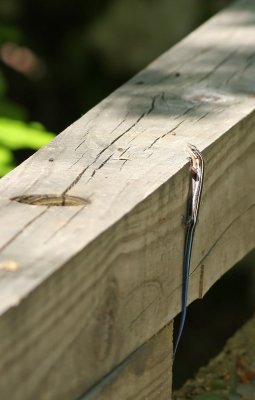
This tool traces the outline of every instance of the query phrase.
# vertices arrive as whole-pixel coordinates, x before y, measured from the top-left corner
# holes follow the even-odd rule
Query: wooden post
[[[250,0],[237,3],[209,21],[149,66],[68,128],[49,144],[0,181],[0,398],[16,400],[74,399],[94,386],[169,323],[181,309],[182,266],[184,233],[181,217],[185,214],[189,179],[186,142],[194,143],[203,153],[206,171],[200,215],[194,245],[190,279],[189,302],[203,295],[222,275],[255,246],[255,219],[254,196],[255,166],[254,148],[255,134],[255,58],[254,54],[255,28],[250,22],[255,18],[254,2]]]

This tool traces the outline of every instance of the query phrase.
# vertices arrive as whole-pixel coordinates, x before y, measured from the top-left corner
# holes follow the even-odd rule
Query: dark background
[[[58,133],[167,49],[230,2],[226,0],[115,0],[0,0],[0,76],[6,88],[0,102],[0,115],[27,122],[39,120],[49,131]],[[174,383],[177,387],[194,374],[197,368],[222,349],[225,340],[251,316],[255,307],[254,284],[255,276],[253,271],[254,253],[219,281],[210,291],[203,301],[196,301],[189,309],[184,335],[174,365]],[[17,163],[29,156],[32,151],[24,148],[15,153]]]
[[[246,321],[254,315],[255,307],[255,251],[253,251],[222,277],[214,285],[207,293],[202,300],[197,300],[189,306],[185,328],[176,356],[173,373],[173,384],[174,388],[179,388],[187,379],[192,378],[200,366],[207,364],[209,360],[222,351],[227,339],[231,337]],[[175,319],[175,325],[177,330],[179,324],[180,316]]]

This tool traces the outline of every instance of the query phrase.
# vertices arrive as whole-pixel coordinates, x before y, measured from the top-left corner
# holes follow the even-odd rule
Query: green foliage
[[[212,393],[206,393],[208,394],[204,394],[197,396],[196,396],[194,400],[223,400],[223,398],[218,396],[219,395],[216,395]]]
[[[21,43],[24,39],[24,37],[20,30],[16,28],[13,24],[3,23],[1,21],[0,26],[0,44],[3,43],[8,42]]]
[[[42,124],[37,122],[29,123],[25,122],[28,118],[26,110],[22,107],[6,98],[7,90],[8,86],[6,80],[2,71],[0,69],[0,176],[4,175],[14,168],[16,164],[13,151],[21,149],[26,149],[37,150],[46,144],[54,138],[54,134],[46,131]],[[0,31],[2,34],[2,26]]]
[[[6,81],[3,74],[1,70],[0,71],[0,97],[3,97],[5,95],[7,87]]]
[[[14,158],[11,151],[8,148],[0,147],[0,176],[2,176],[9,172],[11,170],[12,170],[15,165],[14,162]]]
[[[21,121],[10,120],[10,119],[0,117],[0,145],[3,145],[10,149],[14,150],[23,148],[27,148],[31,149],[36,150],[45,145],[51,140],[53,139],[54,135],[46,131],[41,124],[37,123],[32,123],[28,124]]]
[[[14,150],[26,148],[36,150],[40,148],[45,145],[54,138],[54,134],[47,132],[41,124],[37,123],[31,123],[29,124],[21,121],[4,118],[0,117],[0,176],[2,176],[8,172],[15,167],[15,161],[12,152]]]

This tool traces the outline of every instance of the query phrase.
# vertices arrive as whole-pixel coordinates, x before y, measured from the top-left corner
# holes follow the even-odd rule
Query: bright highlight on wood
[[[3,270],[13,272],[18,270],[18,265],[15,261],[11,260],[6,260],[0,263],[0,270]]]

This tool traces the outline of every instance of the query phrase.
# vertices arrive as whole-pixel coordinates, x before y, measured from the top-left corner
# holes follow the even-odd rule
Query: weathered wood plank
[[[253,1],[242,1],[217,16],[197,30],[68,128],[48,146],[44,148],[0,181],[0,220],[2,232],[0,242],[0,397],[15,399],[69,399],[87,390],[170,321],[180,310],[184,232],[181,218],[185,212],[189,178],[185,147],[186,142],[194,143],[204,154],[206,166],[205,184],[192,261],[189,301],[201,296],[219,277],[253,248],[255,239],[254,193],[255,167],[254,149],[255,131],[255,56],[254,52],[255,30],[255,7]],[[74,195],[88,200],[88,204],[76,207],[50,207],[21,204],[10,199],[19,195]],[[15,271],[6,270],[9,260],[17,266]]]
[[[110,373],[106,378],[79,400],[112,400],[116,399],[127,400],[133,399],[140,400],[154,400],[156,399],[167,400],[171,399],[172,373],[171,369],[172,365],[172,332],[173,324],[170,324],[162,329],[162,330],[146,343],[143,345],[120,366]]]

